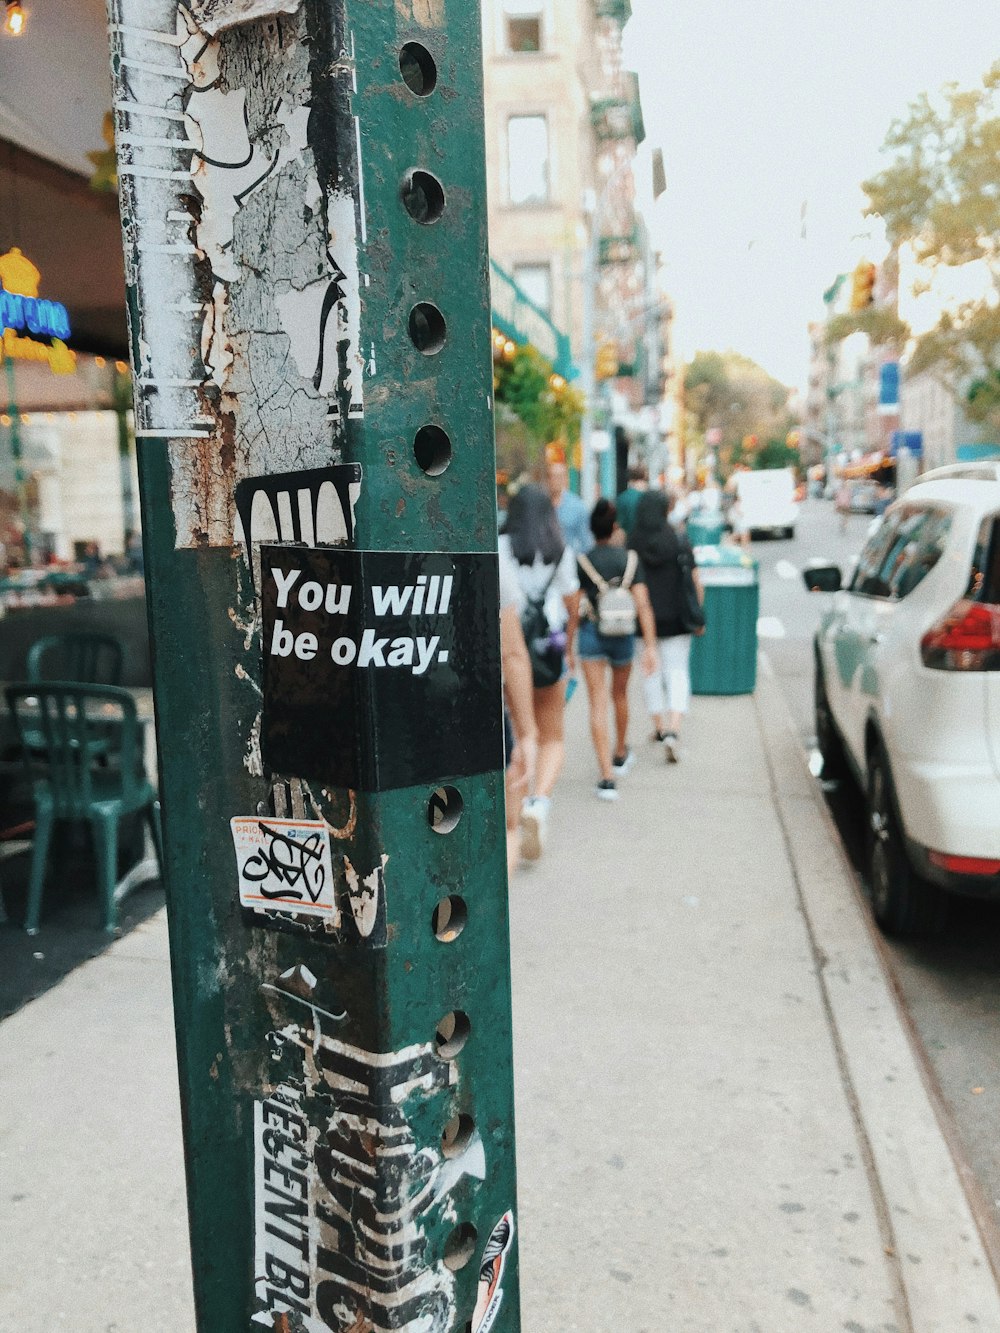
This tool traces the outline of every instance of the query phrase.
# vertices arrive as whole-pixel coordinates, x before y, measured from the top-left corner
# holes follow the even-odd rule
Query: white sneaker
[[[675,764],[679,762],[680,754],[678,737],[672,733],[667,733],[664,738],[663,744],[666,756],[666,760],[668,764]]]
[[[540,858],[544,845],[549,801],[545,798],[534,797],[528,800],[523,804],[520,821],[522,835],[521,854],[524,860],[536,860]]]

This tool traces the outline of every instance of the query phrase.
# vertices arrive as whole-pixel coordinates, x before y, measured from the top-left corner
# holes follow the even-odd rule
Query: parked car
[[[940,469],[927,475],[892,506],[868,536],[845,588],[837,566],[813,566],[804,572],[808,588],[836,593],[815,637],[815,725],[826,776],[853,773],[866,796],[868,815],[868,868],[874,915],[887,934],[924,934],[943,927],[950,894],[1000,898],[1000,465],[980,464]]]
[[[875,514],[878,510],[880,494],[880,489],[877,483],[873,481],[859,481],[852,483],[848,502],[850,513],[862,513]]]

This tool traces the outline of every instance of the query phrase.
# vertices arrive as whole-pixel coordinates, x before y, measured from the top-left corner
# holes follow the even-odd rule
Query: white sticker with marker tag
[[[282,819],[266,816],[232,817],[231,828],[237,860],[240,904],[259,912],[275,911],[323,916],[339,926],[328,829],[323,821]]]

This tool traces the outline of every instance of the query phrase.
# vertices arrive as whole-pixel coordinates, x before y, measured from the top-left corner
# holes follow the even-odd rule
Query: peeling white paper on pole
[[[299,9],[302,0],[192,0],[192,10],[199,27],[210,36],[214,36],[220,32],[246,23],[293,14]]]

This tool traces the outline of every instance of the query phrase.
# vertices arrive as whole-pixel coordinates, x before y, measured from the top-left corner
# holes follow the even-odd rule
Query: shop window
[[[552,272],[550,263],[531,263],[514,265],[514,279],[527,297],[548,314],[551,314],[552,302]]]
[[[510,203],[517,205],[548,203],[550,186],[549,140],[547,119],[544,115],[511,116],[507,123],[508,155],[508,193]]]

